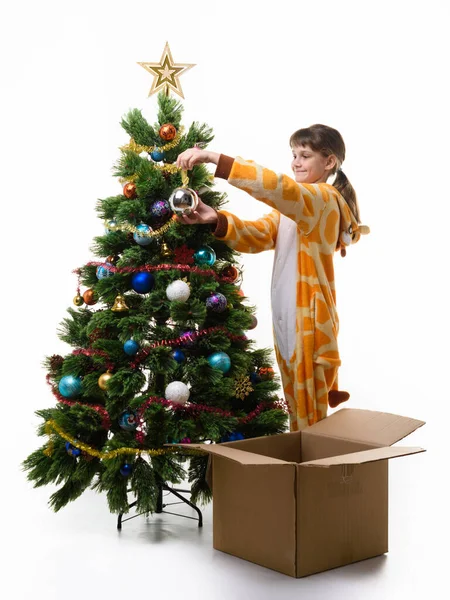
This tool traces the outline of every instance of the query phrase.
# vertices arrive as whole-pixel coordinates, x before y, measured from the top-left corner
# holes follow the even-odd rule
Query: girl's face
[[[326,182],[336,164],[336,157],[332,155],[325,157],[320,153],[313,150],[308,145],[292,146],[293,159],[291,164],[296,183],[315,183]]]

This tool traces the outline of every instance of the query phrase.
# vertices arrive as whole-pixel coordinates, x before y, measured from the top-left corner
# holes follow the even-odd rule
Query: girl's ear
[[[337,165],[337,159],[335,155],[333,154],[332,154],[327,157],[326,165],[325,166],[327,170],[331,170],[335,168]]]

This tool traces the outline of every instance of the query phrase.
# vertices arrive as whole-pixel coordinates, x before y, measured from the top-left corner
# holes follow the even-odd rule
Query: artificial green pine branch
[[[137,144],[147,146],[152,146],[155,142],[157,135],[152,127],[151,127],[143,116],[141,111],[137,109],[131,109],[128,113],[122,120],[121,123],[122,127]]]

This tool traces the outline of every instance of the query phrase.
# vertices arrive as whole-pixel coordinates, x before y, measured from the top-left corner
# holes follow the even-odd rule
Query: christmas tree
[[[225,195],[213,190],[212,174],[201,164],[188,173],[179,171],[174,164],[179,153],[197,144],[206,146],[213,138],[210,127],[194,122],[186,132],[181,123],[183,105],[163,91],[158,96],[158,122],[152,127],[136,108],[121,121],[131,139],[122,149],[114,171],[121,185],[121,194],[98,201],[97,212],[105,224],[105,234],[94,239],[92,251],[99,259],[76,269],[79,284],[74,302],[62,324],[58,336],[73,348],[66,356],[53,355],[44,360],[48,382],[57,401],[55,406],[35,412],[44,420],[37,432],[47,440],[23,462],[35,486],[54,484],[60,486],[50,499],[50,505],[57,511],[89,488],[106,493],[110,512],[125,513],[129,510],[129,494],[134,495],[137,511],[154,512],[163,484],[175,484],[187,479],[191,484],[191,502],[209,501],[211,493],[205,480],[207,457],[200,452],[166,444],[197,442],[217,443],[285,432],[288,413],[276,394],[280,386],[273,372],[270,349],[255,349],[245,333],[256,325],[253,307],[247,306],[239,285],[243,277],[234,251],[214,237],[210,225],[185,226],[176,218],[181,212],[194,210],[197,198],[217,209],[226,201]]]

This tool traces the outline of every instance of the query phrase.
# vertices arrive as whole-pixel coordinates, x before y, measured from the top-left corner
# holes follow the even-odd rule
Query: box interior
[[[228,443],[222,445],[248,452],[282,460],[288,462],[299,463],[371,449],[377,447],[376,445],[333,437],[329,435],[323,435],[304,430],[303,431],[283,434],[275,436],[268,436]]]

